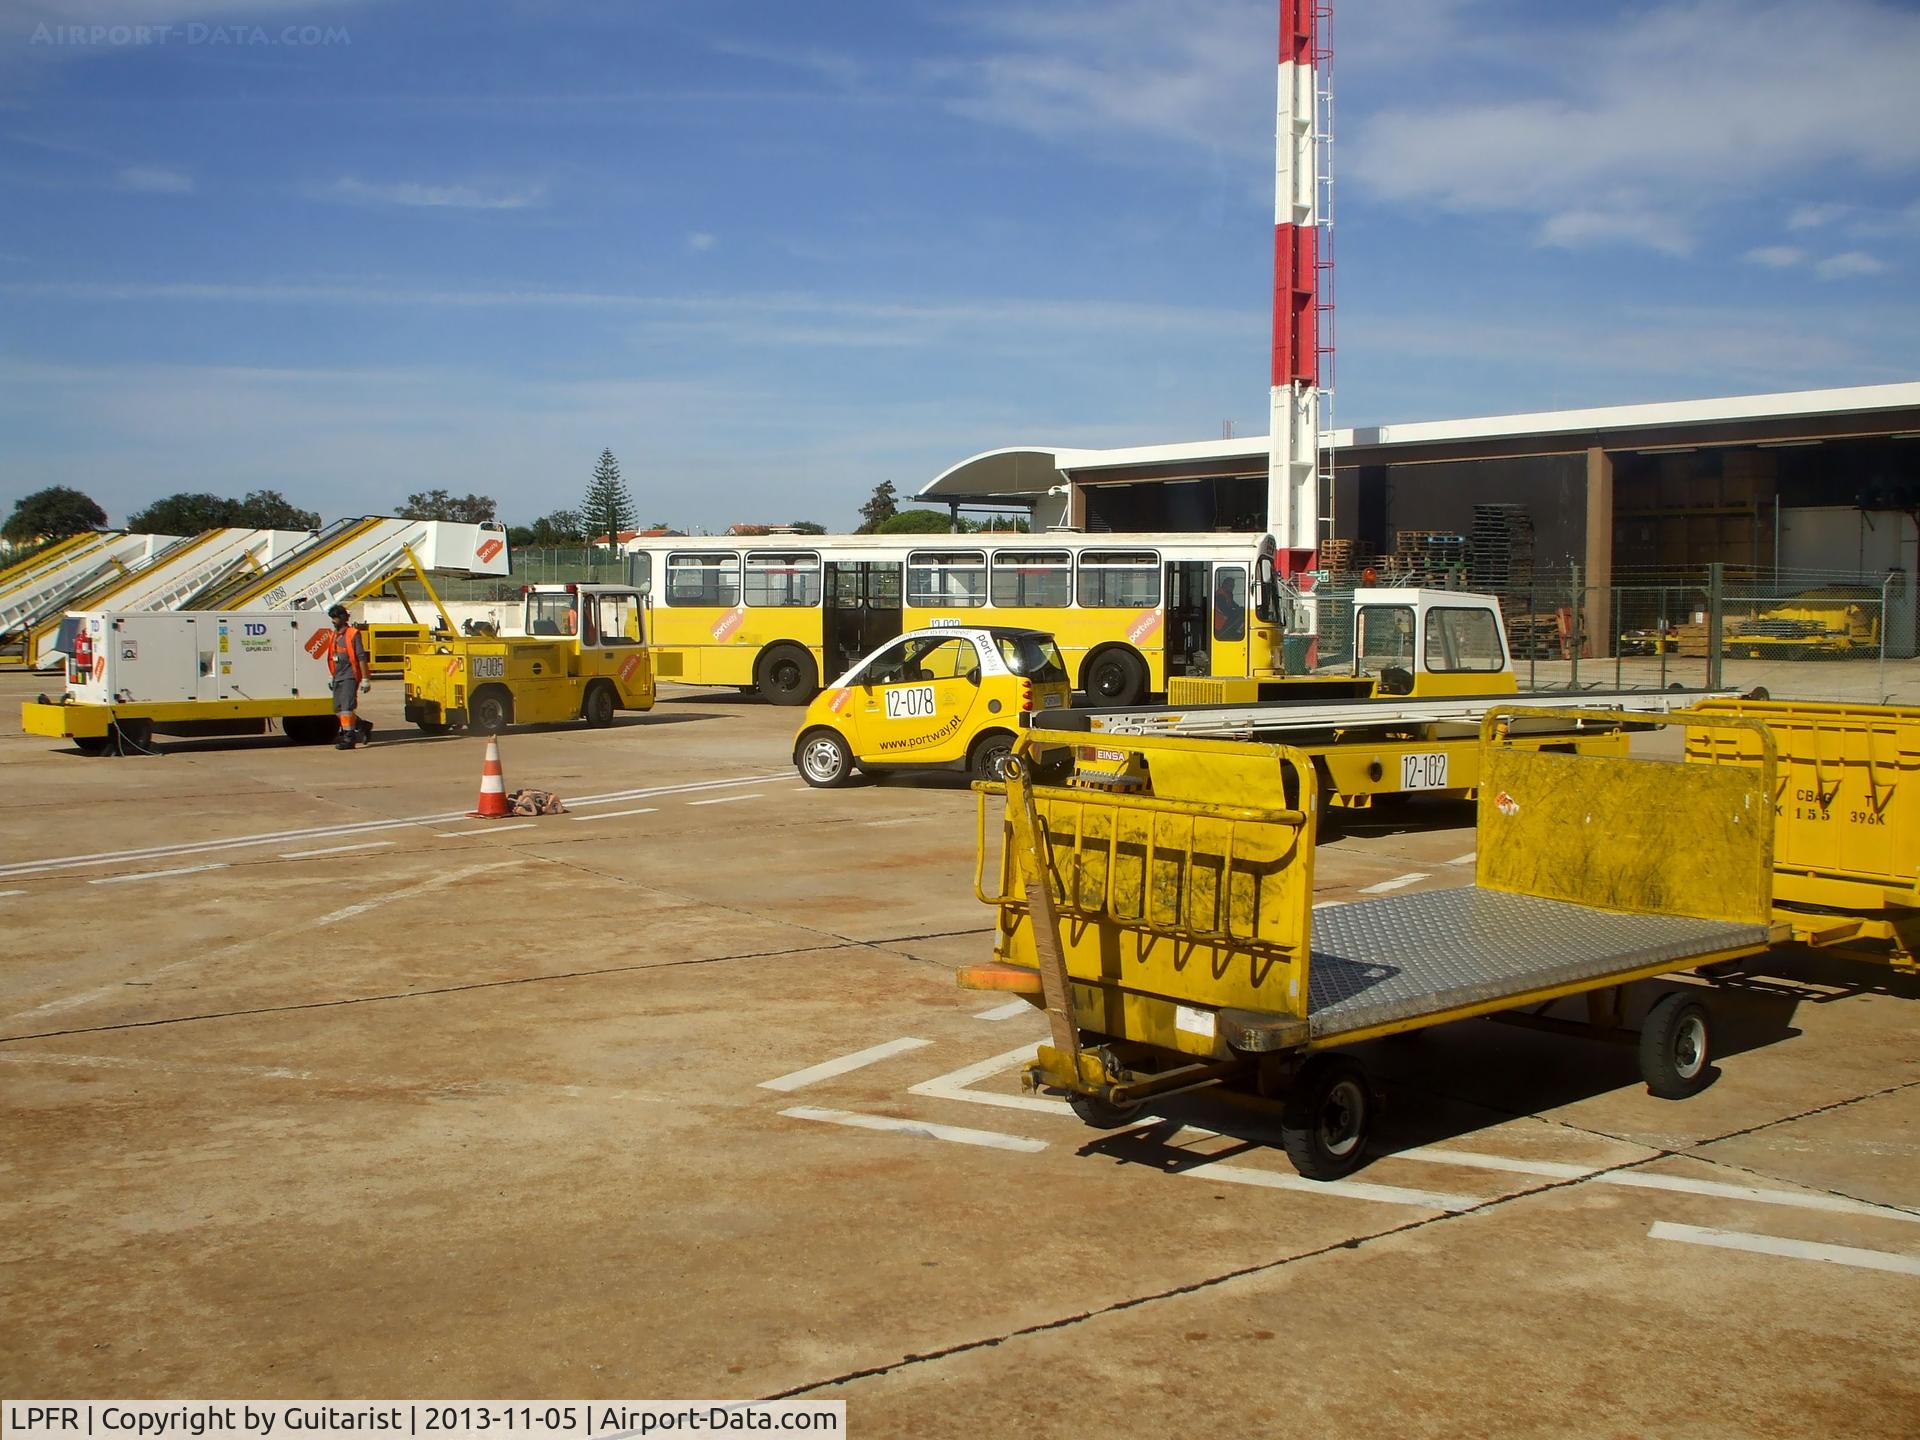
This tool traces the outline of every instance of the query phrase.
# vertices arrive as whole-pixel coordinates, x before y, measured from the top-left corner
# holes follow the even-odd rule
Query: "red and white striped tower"
[[[1279,0],[1279,50],[1276,131],[1275,228],[1270,408],[1268,526],[1277,546],[1276,566],[1284,577],[1312,569],[1317,552],[1319,517],[1319,338],[1318,256],[1320,145],[1315,67],[1316,11],[1326,9],[1326,0]]]

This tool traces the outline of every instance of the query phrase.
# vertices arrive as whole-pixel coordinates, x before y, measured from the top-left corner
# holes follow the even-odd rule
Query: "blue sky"
[[[86,488],[117,518],[171,490],[276,488],[328,516],[384,510],[414,489],[483,490],[516,522],[576,500],[603,445],[618,453],[644,517],[688,528],[811,517],[839,529],[883,478],[909,492],[967,454],[1005,444],[1118,445],[1265,431],[1275,7],[1271,0],[580,0],[560,7],[527,0],[0,0],[0,505],[50,482]],[[1920,378],[1920,9],[1884,0],[1721,0],[1544,6],[1507,0],[1341,0],[1337,22],[1338,422],[1369,423]]]

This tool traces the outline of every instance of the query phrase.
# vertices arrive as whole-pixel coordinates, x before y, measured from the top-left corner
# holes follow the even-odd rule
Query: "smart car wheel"
[[[798,767],[805,782],[817,788],[832,788],[844,784],[852,771],[852,757],[844,739],[831,730],[814,730],[804,737],[798,749]]]

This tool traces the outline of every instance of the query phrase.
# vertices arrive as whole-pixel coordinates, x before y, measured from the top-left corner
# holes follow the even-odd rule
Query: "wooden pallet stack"
[[[1398,583],[1410,585],[1443,585],[1453,582],[1465,568],[1468,558],[1468,543],[1465,536],[1451,531],[1397,531],[1392,567]]]
[[[1508,594],[1526,591],[1534,579],[1534,531],[1530,513],[1520,504],[1475,504],[1473,528],[1468,542],[1468,563],[1473,588],[1485,592]]]
[[[1328,539],[1321,544],[1319,555],[1320,568],[1327,578],[1336,582],[1345,580],[1358,584],[1360,575],[1374,560],[1373,548],[1363,542],[1350,539]]]

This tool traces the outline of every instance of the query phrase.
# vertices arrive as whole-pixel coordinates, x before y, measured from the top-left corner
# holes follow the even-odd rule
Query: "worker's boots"
[[[363,746],[369,743],[374,730],[374,725],[370,720],[363,718],[356,718],[355,733],[358,744]]]
[[[355,740],[354,741],[355,730],[342,729],[334,747],[338,750],[350,750],[354,748]]]

